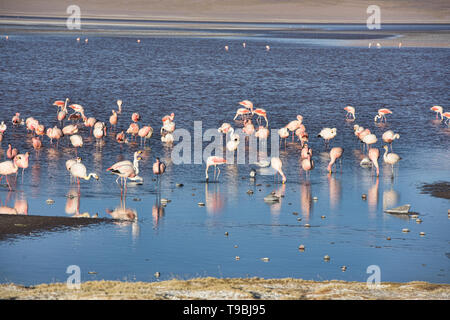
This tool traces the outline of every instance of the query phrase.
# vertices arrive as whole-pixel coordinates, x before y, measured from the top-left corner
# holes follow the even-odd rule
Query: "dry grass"
[[[330,281],[319,282],[288,278],[283,279],[239,278],[220,279],[208,277],[188,280],[171,280],[159,282],[90,281],[81,284],[81,289],[68,289],[65,283],[44,284],[28,287],[12,284],[6,284],[0,285],[0,299],[51,300],[55,299],[72,300],[90,300],[149,299],[156,300],[160,299],[179,300],[191,299],[210,300],[237,300],[266,299],[276,300],[301,299],[385,299],[389,300],[400,299],[450,299],[450,284],[434,284],[423,282],[395,283],[382,283],[378,289],[369,289],[365,283],[358,282]]]

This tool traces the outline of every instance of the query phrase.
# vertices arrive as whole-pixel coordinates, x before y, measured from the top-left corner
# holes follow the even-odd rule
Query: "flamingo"
[[[228,45],[224,45],[226,46],[224,47],[227,52],[229,50],[229,46]]]
[[[94,127],[93,134],[96,139],[96,143],[97,145],[101,143],[100,142],[104,135],[104,128],[101,127],[103,126],[96,126],[98,127]]]
[[[383,155],[384,162],[391,165],[392,169],[392,178],[394,174],[394,164],[396,164],[401,158],[398,154],[394,153],[388,153],[388,147],[389,146],[385,145],[383,147],[385,150],[384,157]]]
[[[0,144],[2,142],[3,138],[3,134],[4,133],[0,132]]]
[[[323,128],[318,135],[318,137],[322,137],[325,141],[325,144],[328,145],[329,141],[335,137],[337,133],[337,129],[335,128]]]
[[[253,111],[253,103],[250,101],[248,100],[244,100],[239,102],[239,105],[241,105],[248,109],[252,114]]]
[[[66,98],[65,101],[59,100],[56,101],[52,104],[55,106],[59,109],[64,110],[66,109],[68,101],[69,101],[69,98]],[[57,109],[57,113],[58,115],[58,111]]]
[[[286,140],[289,136],[289,132],[287,128],[285,127],[282,128],[278,130],[278,134],[282,140],[283,138],[285,142],[285,150],[286,148]]]
[[[255,131],[254,125],[253,125],[251,120],[249,119],[245,119],[244,122],[243,132],[249,136],[251,136]]]
[[[142,144],[142,139],[144,139],[144,147],[147,139],[151,138],[151,137],[153,133],[153,128],[149,125],[147,126],[143,126],[140,130],[139,128],[138,135],[140,136],[141,140],[141,146]]]
[[[23,178],[23,174],[25,169],[28,168],[29,164],[29,152],[24,153],[26,154],[19,154],[16,156],[17,160],[16,163],[19,168],[22,168],[22,180]]]
[[[173,133],[175,129],[175,122],[170,121],[166,121],[161,128],[160,132],[161,132],[162,135],[164,133],[162,132]]]
[[[288,128],[288,130],[292,132],[292,141],[294,141],[294,132],[302,126],[303,117],[301,115],[297,115],[297,119],[290,122],[286,125],[286,128]]]
[[[66,117],[68,112],[66,111],[68,110],[63,110],[59,111],[57,115],[57,119],[60,123],[61,125],[63,121]]]
[[[71,124],[64,127],[63,126],[62,133],[65,135],[72,135],[78,133],[78,126],[73,124]]]
[[[1,174],[0,180],[0,182],[4,175],[5,176],[10,192],[12,189],[8,179],[8,175],[14,174],[17,173],[18,169],[17,161],[20,161],[20,157],[15,157],[12,161],[10,160],[1,162],[0,165],[0,176]]]
[[[75,135],[71,135],[70,138],[71,144],[75,147],[76,153],[77,155],[77,150],[78,148],[83,146],[83,140],[81,136],[76,134]]]
[[[80,106],[82,105],[77,104],[76,104],[69,105],[69,108],[72,108],[74,111],[75,112],[70,115],[72,115],[76,113],[78,113],[82,116],[83,120],[86,118],[84,114],[84,107]]]
[[[246,116],[247,116],[253,113],[247,109],[245,108],[238,108],[235,116],[233,119],[234,120],[236,120],[240,115],[243,120],[245,115]]]
[[[266,128],[268,125],[267,114],[265,109],[260,108],[256,108],[252,113],[252,114],[256,114],[258,116],[258,120],[257,120],[259,125],[261,125],[261,121],[260,118],[263,117],[265,119],[266,123]]]
[[[346,106],[344,109],[346,112],[347,110],[346,119],[351,115],[353,119],[356,119],[355,114],[355,108],[351,106]]]
[[[366,144],[367,151],[369,149],[370,145],[375,144],[377,142],[377,138],[375,134],[366,134],[362,140],[362,142]]]
[[[7,126],[4,122],[3,120],[0,124],[0,133],[2,133],[2,134],[6,131],[7,127]]]
[[[371,161],[376,168],[376,175],[378,178],[379,174],[379,167],[378,163],[379,153],[379,149],[377,148],[370,148],[368,151],[368,156]]]
[[[15,113],[15,114],[12,119],[12,121],[13,125],[17,125],[21,124],[20,113]]]
[[[85,127],[89,127],[90,129],[90,134],[92,133],[92,129],[97,121],[96,118],[92,117],[89,117],[85,119],[84,122]]]
[[[255,133],[255,137],[256,137],[262,140],[267,140],[269,135],[269,129],[263,126],[259,126],[257,131]]]
[[[135,123],[141,120],[141,115],[140,117],[139,113],[135,112],[136,113],[133,113],[131,118],[134,123],[135,121]]]
[[[386,114],[392,114],[392,111],[386,108],[382,108],[378,110],[378,114],[375,116],[374,120],[376,123],[378,119],[381,119],[382,122],[383,118],[386,123],[387,121]]]
[[[391,130],[387,130],[389,131],[384,132],[382,136],[382,140],[386,143],[389,143],[391,147],[391,151],[393,151],[392,147],[392,143],[395,139],[399,139],[400,137],[401,136],[397,133],[395,133]]]
[[[174,142],[174,138],[173,134],[169,133],[166,133],[161,136],[161,141],[167,144],[172,144]]]
[[[38,124],[35,128],[35,133],[37,136],[41,136],[45,135],[45,126],[41,124]]]
[[[447,119],[443,122],[446,123],[448,125],[450,125],[450,112],[446,112],[442,114],[444,119],[445,118]]]
[[[71,181],[72,179],[72,175],[70,173],[70,168],[76,163],[80,163],[82,161],[81,157],[76,157],[78,158],[72,159],[67,160],[65,164],[66,164],[66,168],[70,175]]]
[[[94,179],[99,180],[98,174],[94,173],[89,173],[89,175],[87,175],[87,170],[85,166],[80,162],[76,162],[71,166],[69,170],[72,176],[76,178],[77,180],[78,185],[80,185],[80,179],[89,180],[93,177]]]
[[[341,162],[341,157],[343,153],[344,149],[340,147],[334,147],[330,150],[329,154],[331,159],[328,165],[327,169],[329,173],[332,173],[332,167],[338,158]]]
[[[271,166],[277,173],[276,172],[276,177],[280,174],[282,178],[282,183],[283,185],[286,181],[286,177],[282,170],[282,161],[277,157],[272,157],[271,160]]]
[[[157,183],[160,182],[160,176],[165,172],[166,166],[163,162],[162,163],[158,157],[157,156],[155,163],[154,163],[152,168],[155,175],[157,175]]]
[[[111,166],[105,171],[111,171],[111,173],[117,175],[116,183],[118,183],[118,180],[120,177],[121,181],[120,187],[122,193],[122,184],[125,189],[125,195],[126,193],[126,184],[127,178],[133,178],[137,176],[138,170],[138,162],[142,159],[139,155],[143,152],[141,150],[134,152],[134,162],[132,163],[127,160],[118,162]]]
[[[163,124],[168,121],[168,122],[172,122],[174,119],[175,114],[173,112],[169,115],[165,115],[162,119]]]
[[[42,142],[39,138],[33,137],[32,138],[32,143],[33,147],[35,150],[39,150],[42,146]]]
[[[305,158],[303,158],[301,162],[302,168],[305,172],[307,176],[309,175],[309,171],[313,169],[314,167],[314,161],[313,161],[311,156],[309,155]]]
[[[116,137],[116,141],[119,143],[123,143],[127,142],[124,131],[119,132],[121,133],[117,133]]]
[[[442,122],[443,118],[443,107],[439,106],[436,105],[436,106],[431,107],[430,110],[436,112],[436,121],[438,118],[438,113],[440,116]]]
[[[309,157],[312,157],[312,148],[309,147],[307,143],[305,143],[302,148],[301,151],[301,159],[305,159]]]
[[[7,158],[12,159],[18,154],[18,152],[17,148],[12,148],[11,144],[8,144],[7,154]]]
[[[209,182],[208,169],[210,166],[214,166],[214,181],[219,178],[220,172],[220,168],[218,167],[217,166],[221,164],[226,164],[226,160],[223,158],[216,156],[211,156],[207,158],[206,165],[205,176],[206,174],[206,182]],[[216,177],[216,166],[218,170],[217,179]]]
[[[223,123],[218,129],[219,132],[224,133],[229,132],[227,131],[231,128],[231,124],[229,123]]]
[[[118,106],[118,111],[115,113],[120,114],[121,114],[122,110],[122,102],[123,104],[122,100],[118,99],[120,100],[116,100],[118,101],[116,102]]]
[[[126,132],[127,134],[131,134],[134,138],[135,140],[137,133],[138,135],[139,129],[139,128],[138,124],[133,122],[133,124],[132,122]]]

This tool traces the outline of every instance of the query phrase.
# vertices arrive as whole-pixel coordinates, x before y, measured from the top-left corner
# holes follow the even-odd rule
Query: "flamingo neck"
[[[83,178],[86,180],[90,180],[90,178],[95,176],[95,173],[91,173],[86,177]]]

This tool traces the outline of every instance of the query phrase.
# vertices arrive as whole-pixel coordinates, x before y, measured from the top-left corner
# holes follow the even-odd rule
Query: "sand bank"
[[[366,283],[358,282],[332,281],[311,281],[288,278],[281,279],[239,278],[220,279],[208,277],[188,280],[170,280],[158,282],[91,281],[82,283],[80,289],[68,289],[65,283],[44,284],[28,287],[12,284],[6,284],[0,285],[0,299],[55,300],[91,300],[151,299],[174,300],[183,299],[220,300],[251,300],[255,299],[286,300],[292,299],[299,300],[334,299],[377,299],[394,300],[398,299],[443,300],[450,300],[450,284],[435,284],[424,282],[397,283],[383,282],[378,289],[369,289]]]

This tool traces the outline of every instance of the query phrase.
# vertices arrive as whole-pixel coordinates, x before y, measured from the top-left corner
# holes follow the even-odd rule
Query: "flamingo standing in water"
[[[431,107],[430,110],[436,112],[436,120],[438,119],[438,115],[440,115],[441,121],[443,120],[443,107],[439,106],[436,105],[436,106]]]
[[[16,163],[19,168],[22,168],[22,180],[23,178],[24,171],[29,165],[29,152],[24,153],[26,154],[19,154],[16,156],[17,160]]]
[[[334,138],[335,137],[337,133],[337,129],[335,128],[323,128],[318,135],[318,137],[322,137],[324,139],[326,147],[327,146],[328,146],[330,140]]]
[[[86,119],[85,118],[84,123],[85,127],[89,127],[90,129],[90,136],[92,133],[92,129],[97,121],[96,118],[92,117],[90,117]]]
[[[367,150],[369,149],[370,145],[375,144],[377,142],[377,138],[375,134],[370,134],[372,133],[365,135],[363,139],[362,138],[362,142],[366,144],[366,148]]]
[[[140,137],[140,144],[145,146],[146,140],[152,136],[153,132],[153,128],[149,125],[147,126],[143,126],[143,127],[139,129],[138,134]]]
[[[19,155],[19,157],[15,157],[12,161],[10,160],[1,162],[0,165],[0,176],[1,174],[0,180],[0,182],[4,175],[5,176],[10,192],[12,189],[8,179],[8,175],[9,175],[17,173],[19,166],[18,168],[17,161],[21,160]]]
[[[0,133],[2,134],[6,131],[7,127],[7,126],[4,122],[3,120],[0,124]]]
[[[131,118],[133,122],[137,123],[137,122],[141,120],[141,117],[139,113],[135,112],[136,113],[133,113]]]
[[[448,125],[450,125],[450,112],[446,112],[442,114],[444,119],[445,118],[447,119],[443,122],[446,123]]]
[[[261,121],[260,118],[263,117],[265,119],[266,123],[266,128],[268,125],[267,114],[265,109],[260,108],[256,108],[252,113],[252,114],[256,114],[258,117],[257,121],[259,125],[261,125]]]
[[[243,131],[246,135],[251,136],[255,131],[255,129],[253,124],[251,120],[252,119],[246,119],[245,121],[244,119],[244,124]]]
[[[386,145],[382,147],[385,149],[384,157],[383,155],[384,161],[384,162],[391,165],[392,169],[392,179],[394,175],[394,164],[396,164],[401,158],[398,154],[394,153],[388,153],[388,146]]]
[[[397,133],[395,133],[391,130],[387,130],[389,131],[384,132],[382,136],[382,138],[385,143],[389,143],[391,148],[391,152],[392,150],[393,152],[392,143],[395,139],[399,139],[400,137],[401,136]]]
[[[94,173],[89,173],[89,175],[87,175],[87,170],[85,166],[80,162],[76,162],[70,167],[70,171],[71,175],[77,179],[77,182],[79,186],[80,184],[80,179],[89,180],[93,177],[94,179],[99,180],[98,174]]]
[[[162,118],[163,125],[167,122],[172,122],[174,119],[175,114],[173,112],[169,115],[167,115]]]
[[[164,174],[166,167],[166,166],[163,162],[162,163],[158,157],[157,157],[155,162],[153,165],[152,170],[153,168],[153,172],[157,177],[157,183],[161,182],[160,181],[160,178],[162,174]]]
[[[20,113],[17,113],[13,116],[12,121],[13,125],[18,125],[22,123],[22,122],[20,118]]]
[[[257,131],[255,133],[255,137],[259,138],[261,140],[267,140],[269,135],[269,129],[263,126],[259,126]]]
[[[339,159],[341,164],[341,168],[342,170],[342,166],[341,157],[343,153],[344,149],[340,147],[334,147],[330,150],[329,154],[331,159],[328,165],[327,170],[330,173],[332,173],[332,167],[336,161],[338,159]]]
[[[123,101],[119,99],[120,100],[117,100],[118,109],[116,113],[119,114],[121,114],[122,110],[122,105]]]
[[[75,135],[71,135],[70,138],[71,144],[75,147],[76,153],[77,156],[77,150],[78,148],[83,146],[83,140],[81,136],[76,134]]]
[[[308,156],[302,159],[301,164],[303,170],[304,170],[307,177],[309,176],[309,171],[313,169],[314,167],[314,162],[312,159],[311,155],[308,155]]]
[[[278,134],[282,140],[283,138],[285,142],[285,150],[286,148],[286,140],[289,136],[289,132],[287,128],[285,127],[282,128],[278,130]]]
[[[383,118],[386,123],[387,121],[386,115],[388,114],[392,114],[392,111],[386,108],[382,108],[378,110],[378,114],[375,116],[374,120],[376,123],[378,119],[382,119],[381,120],[382,123]]]
[[[280,158],[276,157],[272,157],[271,160],[271,167],[276,171],[276,175],[275,178],[279,177],[278,176],[278,174],[280,174],[282,178],[282,183],[283,185],[286,181],[287,180],[285,175],[283,171],[282,170],[282,162]]]
[[[221,164],[226,164],[226,160],[223,158],[216,156],[211,156],[207,158],[205,174],[206,178],[206,182],[209,182],[208,169],[210,166],[214,166],[214,181],[219,178],[220,172],[220,168],[218,167],[217,166]],[[218,171],[217,178],[216,176],[216,166]]]
[[[288,128],[288,130],[292,132],[292,141],[294,141],[294,132],[302,126],[303,117],[301,115],[297,115],[297,119],[290,122],[286,125],[286,128]]]
[[[355,108],[351,106],[346,106],[344,109],[346,112],[347,110],[346,119],[350,118],[349,117],[350,114],[354,120],[355,118],[356,120],[355,113]]]
[[[76,163],[80,163],[82,161],[81,157],[76,157],[78,158],[72,159],[67,160],[65,164],[66,164],[66,168],[70,175],[71,181],[72,183],[72,175],[70,173],[70,168]]]
[[[379,153],[379,149],[377,148],[370,148],[368,151],[368,156],[371,161],[376,168],[376,175],[378,178],[379,174],[379,167],[378,163]]]
[[[33,147],[35,150],[39,150],[42,146],[42,142],[39,138],[33,137],[32,138],[32,143]]]

